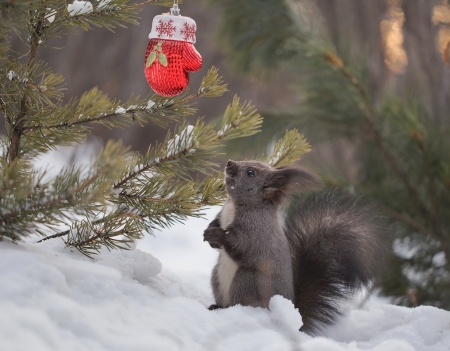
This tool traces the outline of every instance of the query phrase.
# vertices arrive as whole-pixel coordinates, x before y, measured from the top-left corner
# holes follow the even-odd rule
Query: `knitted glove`
[[[150,40],[145,57],[145,75],[150,86],[157,94],[168,97],[177,95],[184,91],[189,82],[189,72],[194,72],[199,70],[202,65],[202,58],[193,45],[196,40],[195,36],[196,26],[195,22],[190,17],[167,15],[159,15],[154,18],[152,26],[152,30],[149,36]]]

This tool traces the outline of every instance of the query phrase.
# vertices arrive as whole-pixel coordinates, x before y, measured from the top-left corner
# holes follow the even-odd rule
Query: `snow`
[[[218,137],[219,136],[223,136],[226,132],[228,132],[232,126],[230,125],[232,124],[226,124],[221,130],[217,132]]]
[[[48,14],[47,12],[45,19],[46,17],[46,19],[49,23],[49,24],[53,23],[54,20],[57,13],[57,11],[55,10],[50,9],[52,8],[47,8]]]
[[[102,0],[98,3],[97,8],[109,7],[108,6],[111,0]]]
[[[155,102],[151,100],[149,100],[147,104],[146,109],[151,109],[155,104]]]
[[[437,267],[443,266],[447,264],[446,258],[445,257],[445,253],[441,251],[441,252],[435,254],[432,259],[432,263]]]
[[[209,311],[206,307],[214,301],[209,287],[209,274],[218,254],[202,240],[202,233],[208,222],[214,218],[219,208],[207,210],[206,219],[193,219],[146,238],[130,251],[104,251],[92,261],[76,251],[65,248],[62,240],[56,239],[37,244],[33,238],[16,246],[6,241],[0,243],[0,350],[130,350],[278,350],[331,351],[335,350],[412,351],[448,351],[450,346],[450,312],[423,305],[413,309],[385,304],[373,298],[362,310],[353,310],[335,326],[328,329],[320,336],[312,337],[298,331],[302,320],[290,301],[278,296],[271,298],[270,310],[239,306],[221,310]]]
[[[119,106],[116,110],[115,113],[116,114],[124,114],[128,111],[124,108]]]
[[[76,16],[89,13],[93,11],[93,7],[91,3],[87,1],[79,1],[75,0],[73,3],[68,5],[68,12],[70,16]]]
[[[281,149],[280,151],[278,151],[276,155],[271,158],[269,162],[271,165],[275,165],[280,159],[282,155]]]
[[[140,106],[136,105],[131,105],[125,110],[123,109],[124,112],[121,113],[123,113],[135,110],[139,108],[140,109],[144,109],[148,110],[152,109],[155,104],[155,102],[151,100],[150,99],[144,107],[141,104]],[[119,108],[121,108],[120,106]]]
[[[190,148],[193,144],[193,136],[194,126],[189,125],[181,131],[180,135],[176,134],[174,139],[170,139],[167,144],[167,158],[178,153],[183,150]]]
[[[367,350],[378,351],[450,351],[450,312],[429,306],[410,308],[391,305],[380,299],[372,297],[358,308],[349,306],[349,312],[334,326],[327,329],[319,336],[313,337],[298,331],[303,321],[290,301],[278,296],[271,298],[269,309],[236,306],[222,310],[208,311],[207,306],[214,303],[209,282],[210,272],[217,259],[217,251],[210,248],[203,240],[203,231],[219,211],[219,206],[205,210],[205,219],[194,218],[157,233],[153,236],[148,235],[128,251],[109,251],[105,249],[92,260],[73,250],[65,248],[62,240],[55,239],[36,244],[38,237],[32,237],[17,245],[6,241],[0,242],[0,350],[11,351],[91,350],[100,351],[151,351],[193,350],[197,351],[258,350],[349,351]],[[55,151],[36,161],[40,165],[50,163],[48,176],[54,176],[69,158],[68,148],[62,148],[60,157]],[[99,146],[83,146],[76,154],[77,162],[87,162],[88,153]],[[186,128],[185,139],[192,135],[193,128]]]
[[[10,70],[7,75],[8,78],[11,82],[16,75],[17,77],[17,73],[11,70]]]

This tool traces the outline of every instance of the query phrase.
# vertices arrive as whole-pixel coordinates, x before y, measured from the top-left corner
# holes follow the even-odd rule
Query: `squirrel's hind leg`
[[[271,278],[265,276],[256,270],[245,267],[240,267],[236,273],[230,291],[231,305],[238,305],[268,308],[270,299],[274,294],[273,284],[271,282]]]

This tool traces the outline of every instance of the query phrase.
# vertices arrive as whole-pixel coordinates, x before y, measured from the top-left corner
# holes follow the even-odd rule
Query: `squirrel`
[[[215,302],[209,309],[226,308],[237,304],[248,306],[268,308],[272,296],[279,295],[291,300],[302,316],[303,325],[300,330],[310,334],[315,334],[328,325],[333,324],[342,313],[342,302],[350,297],[358,289],[370,286],[377,279],[383,251],[381,241],[383,227],[372,205],[363,203],[347,195],[338,195],[335,191],[318,193],[303,197],[293,198],[293,194],[301,191],[318,189],[321,183],[317,175],[307,168],[296,166],[273,167],[260,161],[230,161],[225,166],[225,186],[228,196],[220,212],[204,232],[204,239],[212,248],[219,249],[219,257],[210,277]]]

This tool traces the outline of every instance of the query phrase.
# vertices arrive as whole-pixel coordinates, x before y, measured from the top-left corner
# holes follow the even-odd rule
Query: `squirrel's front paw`
[[[207,228],[204,232],[204,241],[208,242],[212,248],[220,248],[223,246],[224,240],[226,233],[222,228],[218,227],[210,227],[212,228]]]

